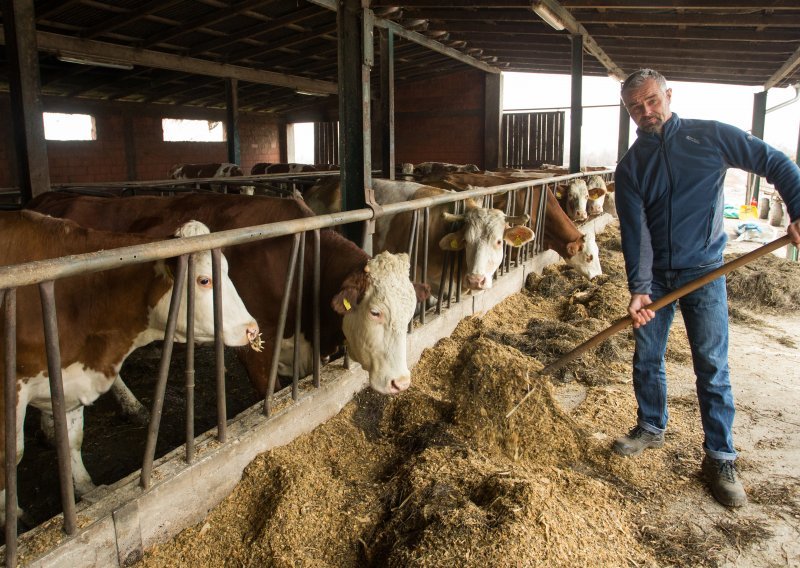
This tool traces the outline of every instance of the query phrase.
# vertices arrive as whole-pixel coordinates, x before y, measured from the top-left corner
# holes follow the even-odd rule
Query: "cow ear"
[[[611,193],[615,191],[615,182],[607,182],[606,185],[606,189],[608,193]]]
[[[607,191],[606,188],[600,187],[594,187],[589,190],[589,198],[593,199],[598,199],[602,196],[606,194]]]
[[[582,239],[580,239],[575,241],[567,243],[566,248],[568,256],[572,257],[580,252],[583,247]]]
[[[368,276],[366,272],[358,271],[348,276],[345,280],[340,291],[334,297],[331,302],[331,306],[334,311],[340,315],[343,315],[350,311],[359,303],[363,296],[368,284]]]
[[[465,247],[464,234],[464,230],[460,230],[446,235],[439,241],[439,246],[442,250],[449,251],[456,251],[461,250]]]
[[[534,239],[534,233],[530,228],[523,226],[515,226],[505,230],[504,237],[505,242],[510,245],[515,247],[519,247],[526,243]]]
[[[560,184],[556,186],[555,192],[554,192],[557,199],[562,199],[565,195],[567,190],[567,186]]]
[[[414,290],[415,288],[416,298],[418,303],[425,301],[431,296],[431,290],[429,285],[425,283],[413,282]]]

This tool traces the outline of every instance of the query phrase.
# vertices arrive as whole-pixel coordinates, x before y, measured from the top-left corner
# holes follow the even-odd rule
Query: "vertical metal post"
[[[485,78],[484,116],[485,120],[484,127],[485,131],[484,142],[484,169],[494,170],[498,169],[502,160],[501,151],[501,129],[503,114],[503,81],[501,73],[486,73]]]
[[[6,490],[4,504],[6,513],[5,540],[5,567],[14,568],[17,564],[17,463],[16,424],[17,389],[16,380],[16,289],[0,290],[0,301],[4,308],[4,385],[5,436],[4,440],[5,456],[5,462],[4,466]]]
[[[222,292],[221,253],[221,249],[213,249],[211,253],[212,257],[212,280],[213,284],[212,291],[214,314],[215,356],[216,391],[217,399],[217,439],[221,444],[226,441],[227,414],[226,403],[226,389],[224,357],[224,338]]]
[[[186,421],[185,427],[186,433],[186,453],[185,458],[187,463],[192,463],[195,451],[194,440],[194,417],[195,395],[195,374],[194,361],[195,357],[194,332],[195,290],[194,284],[196,270],[194,253],[188,257],[187,274],[187,316],[185,385],[186,399],[185,403]]]
[[[162,355],[159,366],[159,373],[154,394],[141,473],[141,484],[144,489],[150,488],[151,477],[162,410],[174,340],[174,336],[183,288],[186,277],[187,255],[181,255],[178,259],[173,286],[168,317],[163,344]]]
[[[53,420],[59,467],[59,477],[61,496],[64,515],[64,531],[69,535],[75,534],[76,528],[76,520],[75,503],[69,443],[61,368],[61,362],[54,289],[54,281],[47,281],[39,284],[47,358]]]
[[[569,169],[570,173],[576,173],[580,171],[581,157],[582,101],[583,50],[583,35],[571,35],[571,42],[572,65],[571,78],[571,101],[570,158]]]
[[[314,229],[314,252],[313,285],[313,372],[314,376],[313,381],[314,386],[318,388],[320,385],[320,353],[321,349],[320,328],[320,317],[319,319],[320,307],[321,271],[320,266],[321,259],[320,254],[320,229]]]
[[[303,297],[305,242],[305,231],[300,236],[299,256],[297,270],[296,304],[295,315],[295,325],[293,353],[292,398],[297,401],[298,396],[299,366],[300,338],[301,333],[302,301]]]
[[[427,206],[423,212],[423,221],[422,268],[421,282],[428,284],[428,270],[429,248],[430,214],[430,210]],[[426,320],[427,300],[423,300],[420,304],[420,323],[424,325]]]
[[[272,361],[271,364],[267,391],[264,403],[264,412],[266,416],[270,416],[272,408],[272,397],[275,389],[281,346],[281,341],[283,337],[288,310],[288,306],[294,279],[295,270],[298,254],[300,242],[300,234],[298,233],[293,235],[293,243],[287,271],[287,276],[279,314],[275,336]]]

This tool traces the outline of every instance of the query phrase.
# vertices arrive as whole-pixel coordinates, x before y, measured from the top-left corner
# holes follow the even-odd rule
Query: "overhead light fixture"
[[[301,90],[297,89],[299,90],[295,90],[295,93],[301,95],[320,97],[325,97],[329,96],[329,93],[316,92],[312,91]]]
[[[560,17],[554,13],[550,7],[542,0],[532,2],[531,7],[532,11],[538,15],[542,20],[554,29],[558,31],[564,30],[565,26]]]
[[[87,56],[65,52],[58,52],[56,58],[60,61],[70,63],[126,70],[131,70],[135,67],[131,64],[93,56]]]

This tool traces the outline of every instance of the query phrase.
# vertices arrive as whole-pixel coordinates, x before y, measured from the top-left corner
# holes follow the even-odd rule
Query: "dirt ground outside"
[[[689,350],[680,316],[676,316],[667,352],[670,418],[665,447],[634,458],[619,457],[610,450],[612,440],[635,424],[635,405],[630,378],[631,334],[626,330],[547,379],[535,372],[624,314],[627,296],[617,228],[612,225],[600,238],[604,275],[589,283],[561,264],[531,277],[524,289],[482,316],[464,320],[452,335],[426,351],[413,371],[411,390],[392,398],[364,391],[335,418],[286,446],[262,454],[248,466],[234,492],[197,525],[147,552],[141,566],[493,566],[800,566],[800,356],[797,351],[800,266],[772,256],[732,278],[730,363],[737,408],[734,430],[740,469],[751,502],[738,511],[716,504],[700,474],[702,435]],[[760,245],[750,242],[732,242],[730,253],[741,253]],[[508,416],[523,397],[528,399]]]

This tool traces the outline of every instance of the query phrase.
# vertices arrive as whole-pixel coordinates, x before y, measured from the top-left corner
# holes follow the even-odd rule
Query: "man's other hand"
[[[633,321],[633,327],[637,329],[642,326],[647,324],[655,315],[654,311],[644,307],[652,303],[649,294],[631,294],[631,298],[628,309],[629,314]]]
[[[798,219],[788,225],[787,232],[793,244],[800,245],[800,219]]]

